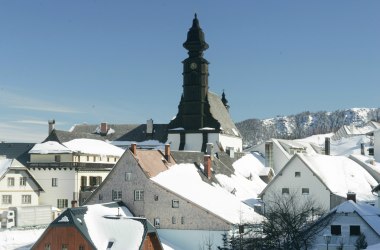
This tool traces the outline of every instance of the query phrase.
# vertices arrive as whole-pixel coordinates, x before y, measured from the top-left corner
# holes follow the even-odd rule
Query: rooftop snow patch
[[[150,179],[152,180],[160,185],[192,202],[224,219],[232,224],[250,222],[252,223],[262,221],[262,216],[254,212],[254,209],[241,202],[238,198],[219,186],[213,186],[203,182],[194,164],[179,164],[173,166],[168,170]]]
[[[0,162],[0,178],[5,174],[10,167],[12,162],[12,159],[1,159]]]
[[[103,141],[99,140],[91,139],[76,139],[63,143],[63,145],[75,152],[79,152],[87,154],[104,155],[121,156],[124,152],[124,150],[120,148]]]
[[[63,145],[58,142],[54,141],[47,141],[47,142],[35,144],[35,145],[29,152],[29,153],[36,154],[46,154],[65,153],[72,153],[73,151]]]
[[[144,225],[140,222],[128,217],[132,215],[126,207],[121,206],[119,211],[117,207],[108,207],[100,204],[86,206],[88,209],[84,217],[90,237],[97,249],[107,249],[107,246],[110,241],[115,241],[111,249],[139,249],[144,233]],[[110,219],[106,216],[115,216],[119,214],[121,219]]]
[[[317,175],[333,193],[342,197],[346,197],[348,192],[355,192],[356,194],[357,200],[366,201],[372,201],[377,198],[372,194],[371,190],[377,185],[377,181],[364,169],[360,165],[344,156],[309,155],[298,154]]]

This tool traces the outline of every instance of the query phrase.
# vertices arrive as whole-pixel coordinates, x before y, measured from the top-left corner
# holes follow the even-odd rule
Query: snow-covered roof
[[[262,216],[254,212],[254,209],[243,203],[236,197],[218,185],[213,186],[203,181],[200,176],[197,169],[194,164],[179,164],[174,166],[167,170],[150,179],[156,183],[190,201],[224,219],[230,223],[258,222],[262,220]]]
[[[335,209],[334,207],[333,212],[340,213],[353,213],[355,212],[366,221],[369,226],[380,236],[380,210],[377,208],[368,204],[364,203],[356,203],[350,200],[338,205]]]
[[[144,218],[134,217],[128,208],[121,202],[108,202],[110,203],[97,204],[80,207],[66,209],[63,213],[50,224],[49,227],[75,227],[88,241],[93,249],[108,249],[108,245],[113,241],[112,250],[136,249],[137,250],[141,248],[148,233],[156,232],[153,226]],[[52,237],[59,237],[59,235],[55,235]]]
[[[236,196],[240,200],[252,206],[256,203],[256,200],[261,191],[265,188],[266,184],[259,176],[264,173],[266,169],[270,169],[265,167],[261,161],[251,154],[247,154],[232,164],[236,172],[230,176],[219,174],[215,175],[215,176],[219,183],[223,188]]]
[[[90,139],[76,139],[69,141],[62,144],[58,142],[54,141],[49,141],[41,143],[36,144],[28,153],[35,154],[55,154],[74,153],[74,152],[87,154],[98,155],[102,155],[121,156],[124,152],[124,150],[116,146],[110,144],[106,142],[100,140]]]
[[[140,221],[129,218],[133,215],[125,206],[115,207],[110,207],[100,204],[87,206],[87,211],[84,216],[84,219],[87,226],[89,236],[97,249],[107,249],[107,246],[110,241],[115,241],[111,249],[139,249],[144,235],[144,226]],[[121,214],[120,219],[116,219],[118,214]]]
[[[120,148],[103,141],[99,140],[91,139],[75,139],[70,141],[63,143],[63,145],[75,152],[86,153],[84,154],[106,155],[118,156],[120,157],[124,152],[124,150]]]
[[[355,192],[358,200],[374,200],[375,197],[370,190],[377,185],[377,181],[364,169],[360,165],[344,156],[313,155],[297,154],[320,179],[332,193],[346,198],[347,192]]]
[[[58,142],[54,141],[46,141],[48,142],[39,143],[34,145],[34,147],[28,152],[31,154],[42,154],[67,153],[72,153],[72,150],[71,150]]]
[[[2,158],[0,160],[0,180],[2,177],[7,171],[10,167],[12,163],[12,159]]]

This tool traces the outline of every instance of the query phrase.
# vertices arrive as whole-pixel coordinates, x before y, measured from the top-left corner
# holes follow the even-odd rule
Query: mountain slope
[[[246,146],[250,146],[259,144],[270,138],[280,138],[295,139],[302,138],[316,134],[323,134],[337,131],[341,126],[352,124],[359,127],[363,126],[369,121],[380,121],[380,108],[351,108],[351,109],[332,111],[334,112],[321,111],[313,113],[308,111],[303,112],[295,115],[283,116],[261,120],[257,119],[249,119],[236,123],[236,125],[243,137],[243,144]]]

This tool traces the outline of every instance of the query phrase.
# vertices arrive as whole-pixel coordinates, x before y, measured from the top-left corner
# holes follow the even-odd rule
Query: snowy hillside
[[[261,143],[270,138],[297,139],[302,138],[316,134],[324,134],[336,131],[344,125],[348,125],[352,124],[359,127],[364,126],[367,121],[380,121],[380,108],[351,108],[353,109],[339,110],[331,112],[323,111],[313,113],[307,111],[295,115],[283,116],[261,120],[255,119],[249,119],[235,124],[243,136],[243,143],[246,145],[256,145]]]

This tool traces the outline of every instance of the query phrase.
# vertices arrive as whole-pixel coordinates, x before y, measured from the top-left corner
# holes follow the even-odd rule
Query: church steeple
[[[192,25],[187,34],[187,38],[183,45],[184,48],[188,50],[188,57],[183,62],[183,92],[179,106],[179,111],[176,118],[169,124],[169,128],[181,127],[188,131],[197,131],[205,127],[210,127],[219,130],[219,124],[212,116],[209,110],[210,108],[208,100],[208,66],[209,62],[203,58],[203,52],[209,47],[205,40],[205,36],[201,28],[196,14],[195,14]]]
[[[190,57],[200,57],[203,55],[203,51],[209,48],[208,44],[205,41],[204,34],[201,28],[200,29],[199,21],[197,17],[197,14],[195,14],[193,21],[192,27],[189,30],[187,34],[187,39],[184,44],[183,42],[183,47],[187,49],[189,51],[188,53]]]

